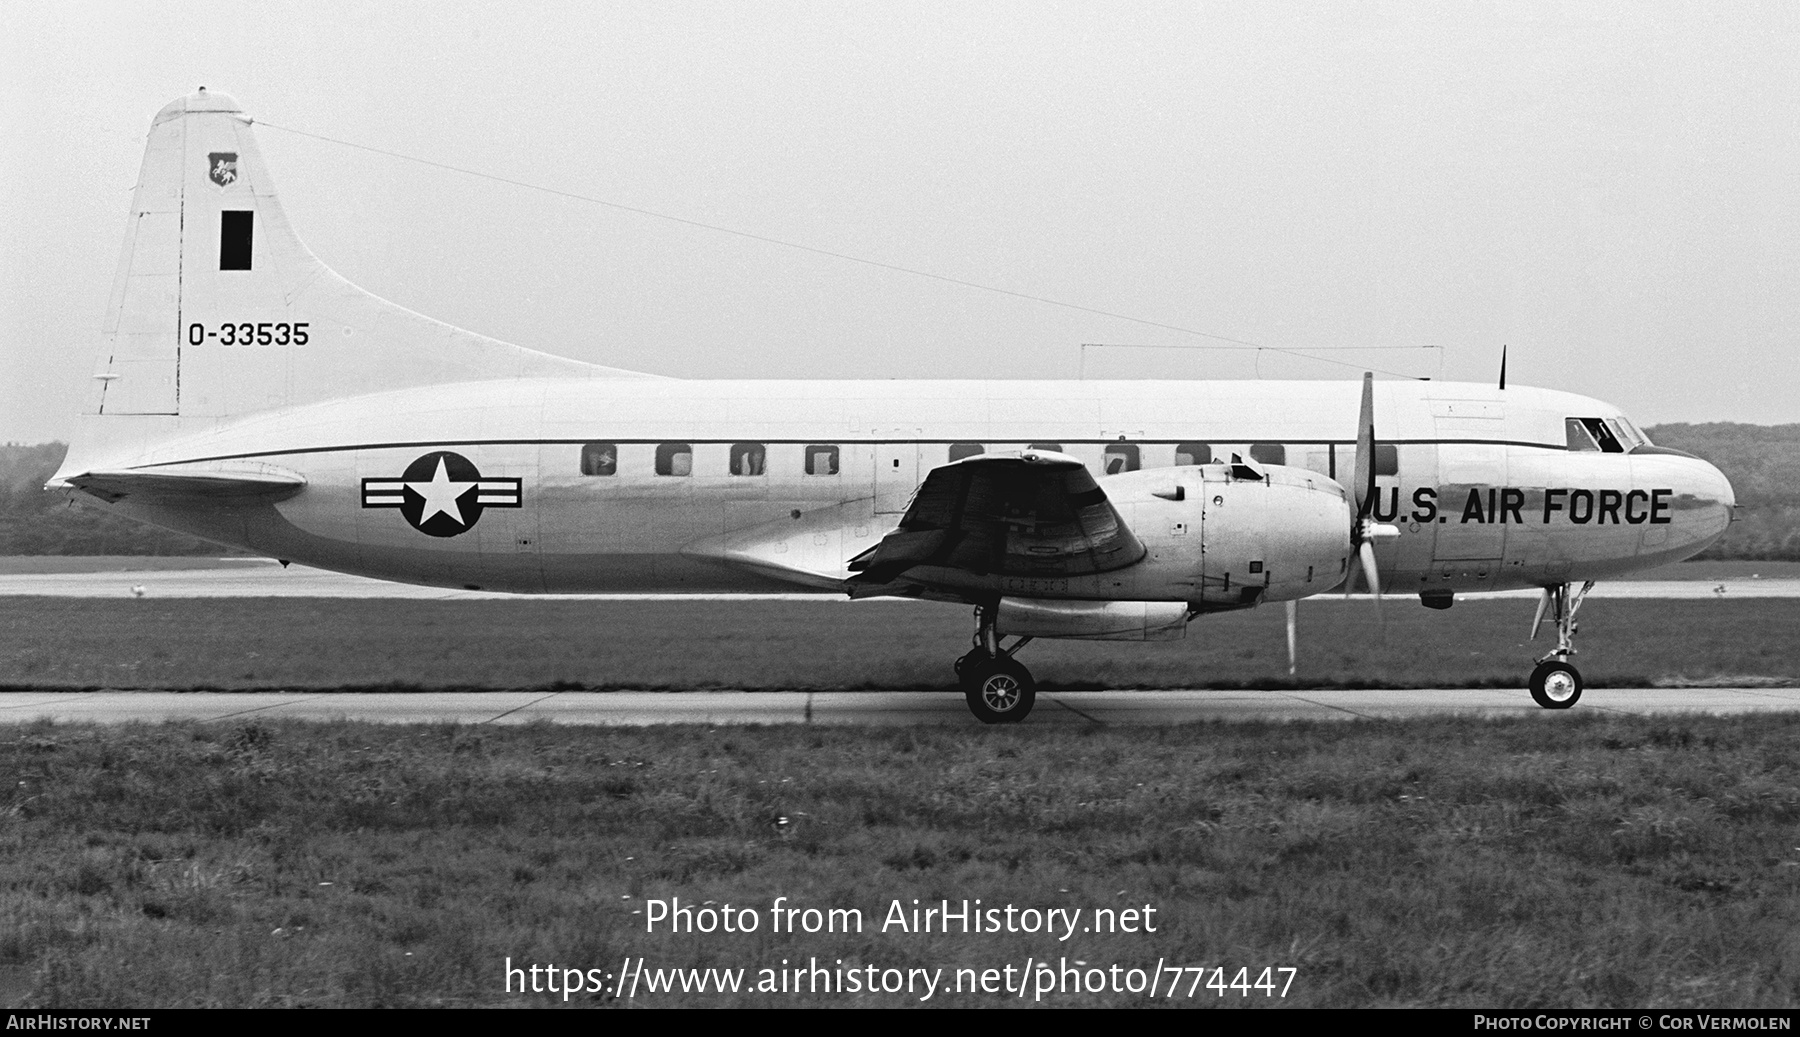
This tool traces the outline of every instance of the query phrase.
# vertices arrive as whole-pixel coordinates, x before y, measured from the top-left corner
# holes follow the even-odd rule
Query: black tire
[[[957,658],[954,664],[954,670],[961,686],[965,693],[972,691],[973,670],[970,664],[987,661],[989,657],[984,649],[976,648]]]
[[[1531,674],[1530,683],[1531,695],[1537,704],[1546,709],[1568,709],[1577,703],[1583,691],[1582,679],[1577,669],[1565,661],[1551,660],[1539,664]]]
[[[971,660],[964,668],[965,698],[972,713],[985,724],[1019,723],[1030,713],[1035,703],[1035,683],[1027,669],[1009,658],[996,660],[983,657]]]

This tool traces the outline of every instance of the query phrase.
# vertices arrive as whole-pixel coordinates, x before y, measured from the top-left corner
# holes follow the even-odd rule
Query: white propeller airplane
[[[956,663],[970,708],[984,722],[1020,721],[1034,705],[1033,679],[1015,655],[1032,638],[1177,639],[1196,615],[1300,599],[1348,584],[1360,568],[1370,590],[1417,594],[1427,607],[1449,608],[1457,591],[1542,587],[1534,634],[1548,611],[1558,640],[1530,677],[1531,695],[1547,709],[1572,706],[1583,687],[1571,657],[1576,613],[1594,580],[1687,558],[1714,542],[1732,519],[1733,488],[1710,463],[1651,443],[1616,407],[1568,392],[1436,382],[1049,381],[720,381],[667,379],[559,358],[456,329],[364,293],[308,252],[286,220],[244,114],[231,98],[203,90],[165,106],[152,123],[89,397],[63,466],[49,485],[139,520],[317,567],[412,583],[521,592],[824,589],[975,605],[974,647]]]

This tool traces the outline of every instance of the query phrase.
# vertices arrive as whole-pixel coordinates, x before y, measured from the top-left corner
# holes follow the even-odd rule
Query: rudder
[[[178,431],[248,413],[397,388],[510,377],[647,377],[533,351],[452,327],[366,293],[331,271],[301,243],[285,217],[251,131],[252,121],[231,98],[202,89],[163,108],[153,121],[103,335],[103,351],[83,425],[100,418],[161,415],[179,419],[120,423]]]

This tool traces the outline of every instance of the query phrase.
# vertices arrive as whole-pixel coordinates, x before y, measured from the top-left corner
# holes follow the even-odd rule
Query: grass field
[[[1800,579],[1800,562],[1772,560],[1708,560],[1676,563],[1623,576],[1618,580],[1630,582],[1638,581],[1739,580],[1752,578],[1765,579]]]
[[[1018,969],[1029,959],[1146,969],[1166,966],[1297,969],[1286,998],[1199,989],[1192,1003],[1317,1006],[1790,1006],[1800,999],[1800,717],[1650,719],[1588,714],[1542,722],[1449,720],[1196,726],[1162,729],[513,729],[278,723],[228,727],[16,727],[2,734],[6,795],[0,815],[0,993],[23,1006],[561,1005],[559,994],[505,992],[504,961],[613,972],[631,955],[650,968],[757,969],[816,958],[832,967]],[[879,927],[892,900],[1074,909],[1154,906],[1155,934],[904,933]],[[647,899],[759,908],[757,933],[644,933]],[[641,987],[631,1004],[917,1004],[917,994],[653,994]],[[783,895],[791,906],[861,910],[862,933],[771,933],[768,906]],[[1144,1005],[1147,994],[1048,994],[1044,1004]],[[1033,1004],[969,991],[935,995],[932,1005]],[[618,1004],[583,992],[569,1004]]]
[[[228,690],[311,689],[951,689],[950,661],[966,648],[972,623],[961,607],[903,602],[802,602],[293,599],[98,599],[0,598],[0,690],[134,688]],[[1533,609],[1530,601],[1465,602],[1444,613],[1390,602],[1384,634],[1365,602],[1302,602],[1299,687],[1521,687],[1535,657],[1554,643],[1547,629],[1536,643],[1525,640]],[[1578,661],[1590,686],[1744,682],[1791,683],[1800,677],[1800,599],[1662,601],[1613,599],[1593,602],[1583,609]],[[1187,640],[1162,644],[1036,641],[1020,657],[1050,689],[1287,687],[1283,612],[1273,608],[1202,618],[1189,627]]]

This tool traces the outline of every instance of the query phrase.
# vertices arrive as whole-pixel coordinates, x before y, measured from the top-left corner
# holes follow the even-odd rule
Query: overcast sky
[[[93,360],[149,118],[200,84],[235,97],[258,120],[677,216],[1153,321],[1283,348],[1444,347],[1324,354],[1340,361],[1441,378],[1492,381],[1507,343],[1512,382],[1580,391],[1618,403],[1641,422],[1800,420],[1800,7],[1774,4],[780,3],[424,4],[167,2],[112,5],[6,0],[0,29],[0,441],[65,439]],[[510,341],[606,364],[685,377],[1076,377],[1082,342],[1202,346],[1204,338],[849,263],[357,151],[263,126],[257,136],[294,226],[319,256],[355,283],[421,312]],[[1090,377],[1357,377],[1356,369],[1247,352],[1090,351]]]

